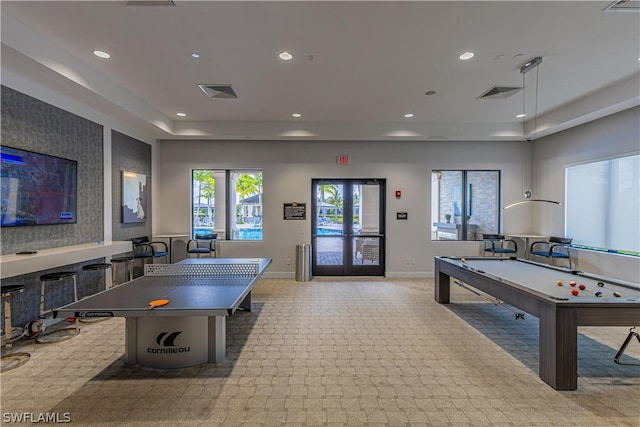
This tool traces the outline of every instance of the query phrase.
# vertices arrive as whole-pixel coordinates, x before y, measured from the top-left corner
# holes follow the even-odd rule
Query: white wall
[[[625,154],[640,153],[640,106],[534,141],[533,150],[535,184],[538,197],[564,201],[564,191],[565,167],[590,161],[620,156]],[[591,251],[576,251],[578,258],[578,269],[636,282],[640,282],[640,259],[636,257],[599,253]],[[534,230],[541,234],[562,236],[564,232],[564,208],[550,205],[535,206],[533,213],[535,215]]]
[[[154,206],[154,234],[188,232],[190,223],[190,172],[192,168],[239,168],[254,167],[263,169],[265,187],[264,238],[263,242],[224,242],[223,256],[269,256],[275,260],[270,270],[272,275],[293,276],[293,264],[287,266],[284,259],[294,257],[295,244],[310,241],[310,222],[282,221],[282,203],[296,201],[310,203],[311,178],[387,178],[387,276],[427,276],[433,274],[433,255],[469,255],[478,253],[478,243],[444,241],[434,242],[429,239],[430,209],[430,171],[436,169],[498,169],[503,171],[503,205],[520,199],[524,188],[523,167],[533,148],[533,187],[538,197],[564,201],[564,166],[629,153],[640,152],[640,106],[528,143],[523,141],[503,142],[401,142],[241,141],[154,141],[148,134],[35,82],[30,78],[14,73],[2,64],[2,84],[103,125],[105,140],[105,240],[111,237],[111,217],[110,134],[113,129],[151,144],[153,148]],[[555,206],[528,204],[503,212],[502,230],[506,232],[562,235],[564,228],[564,210]],[[640,258],[580,251],[579,269],[638,282],[640,274]],[[336,164],[336,155],[350,155],[351,164],[343,167]],[[395,221],[395,211],[408,211],[408,221]],[[393,194],[396,189],[402,190],[403,198],[397,201]],[[405,265],[404,258],[416,258],[416,265]]]
[[[479,250],[479,242],[430,241],[430,223],[431,171],[435,169],[482,169],[503,171],[503,198],[509,201],[520,200],[522,191],[522,166],[524,142],[406,142],[398,141],[380,142],[257,141],[162,141],[158,143],[159,177],[155,223],[159,233],[182,233],[190,230],[190,190],[191,168],[261,168],[263,172],[264,210],[263,218],[264,240],[260,242],[221,242],[221,256],[271,257],[274,261],[268,272],[271,276],[293,277],[294,265],[286,265],[286,258],[294,259],[295,245],[299,243],[310,243],[310,221],[283,221],[283,202],[311,202],[311,178],[383,178],[387,180],[387,251],[386,266],[387,276],[422,277],[433,275],[433,257],[437,255],[477,255]],[[530,208],[526,207],[516,213],[504,212],[504,228],[512,232],[529,232],[531,225]],[[351,164],[344,166],[337,165],[337,155],[349,155]],[[408,220],[397,221],[394,214],[398,211],[408,211]],[[415,258],[415,265],[405,265],[405,258]],[[398,201],[394,195],[395,190],[402,190],[402,198]]]

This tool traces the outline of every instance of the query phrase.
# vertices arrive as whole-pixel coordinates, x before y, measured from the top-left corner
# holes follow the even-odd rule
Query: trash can
[[[297,244],[296,247],[295,270],[295,280],[303,282],[306,281],[310,281],[312,277],[311,270],[311,254],[312,256],[311,249],[312,251],[311,245],[307,244]]]

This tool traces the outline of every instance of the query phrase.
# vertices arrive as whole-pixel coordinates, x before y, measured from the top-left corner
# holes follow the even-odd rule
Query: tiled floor
[[[532,315],[517,321],[514,315],[454,286],[451,305],[439,305],[433,301],[433,282],[429,280],[349,279],[319,278],[303,283],[290,280],[261,279],[253,293],[253,312],[238,312],[227,321],[227,361],[185,369],[162,371],[123,366],[124,319],[113,319],[100,323],[84,325],[80,336],[58,344],[25,346],[33,355],[27,364],[2,375],[2,421],[22,413],[68,416],[74,425],[295,426],[630,426],[640,426],[640,367],[615,365],[613,357],[627,335],[629,328],[580,328],[578,391],[555,391],[538,378],[538,321]],[[636,341],[629,345],[629,361],[640,362],[640,345]]]

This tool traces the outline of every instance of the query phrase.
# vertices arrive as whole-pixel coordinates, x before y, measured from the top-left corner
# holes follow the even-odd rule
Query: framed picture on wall
[[[122,171],[122,223],[141,223],[146,221],[147,203],[147,175],[128,171]]]

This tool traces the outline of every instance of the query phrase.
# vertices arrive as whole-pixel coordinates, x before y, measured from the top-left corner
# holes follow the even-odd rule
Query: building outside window
[[[482,233],[499,233],[500,215],[500,171],[485,171],[463,170],[441,171],[432,171],[431,240],[482,240]]]

